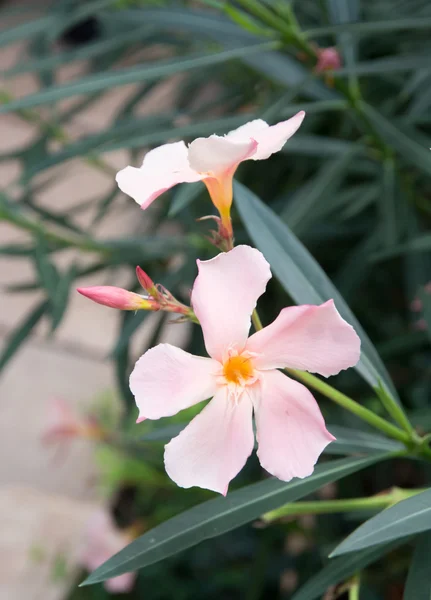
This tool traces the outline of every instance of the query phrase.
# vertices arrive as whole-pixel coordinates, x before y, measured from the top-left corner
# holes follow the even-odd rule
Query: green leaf
[[[383,511],[363,524],[349,536],[332,552],[331,556],[336,556],[394,540],[431,529],[431,488],[423,492],[406,499]]]
[[[301,587],[297,593],[293,595],[292,600],[314,600],[321,597],[325,593],[329,587],[344,581],[359,571],[376,561],[382,556],[390,552],[404,542],[397,541],[396,543],[387,544],[383,544],[373,548],[364,550],[347,557],[332,559],[323,569],[313,576]]]
[[[361,359],[355,368],[370,385],[376,387],[380,379],[389,393],[396,398],[396,392],[388,374],[372,343],[342,297],[315,260],[279,217],[254,194],[244,186],[235,181],[234,187],[236,204],[244,225],[255,244],[262,252],[270,264],[275,275],[288,293],[299,304],[304,303],[319,304],[332,298],[342,316],[353,326],[360,337],[362,344]]]
[[[380,211],[381,217],[383,245],[387,247],[393,247],[397,242],[399,237],[398,230],[398,218],[396,200],[396,178],[395,165],[392,158],[386,158],[383,163],[382,192],[379,196]]]
[[[247,486],[224,497],[214,499],[199,505],[170,519],[137,539],[94,571],[82,585],[88,585],[102,581],[129,571],[133,571],[159,561],[208,539],[215,537],[236,528],[257,518],[262,514],[278,507],[288,502],[292,502],[309,494],[327,483],[332,482],[386,458],[387,454],[359,459],[349,458],[318,465],[312,475],[305,479],[296,479],[288,483],[272,478]]]
[[[404,591],[404,600],[430,600],[431,596],[431,571],[429,563],[429,559],[431,554],[431,533],[425,533],[418,537],[416,543]]]
[[[329,430],[337,439],[325,448],[325,453],[330,454],[355,454],[353,453],[371,454],[385,452],[398,452],[404,450],[404,444],[394,441],[374,433],[359,430],[337,425],[333,425],[327,424]]]
[[[428,174],[431,175],[431,165],[430,152],[429,148],[422,146],[394,125],[372,107],[362,101],[361,109],[374,127],[388,145],[394,148],[404,159],[408,163]]]
[[[181,58],[160,61],[149,65],[145,63],[140,65],[107,73],[99,73],[81,78],[79,81],[50,87],[36,93],[20,98],[0,107],[0,114],[55,102],[78,95],[94,93],[100,91],[114,88],[136,82],[156,80],[193,69],[208,67],[234,59],[243,58],[252,54],[273,50],[278,46],[278,42],[267,42],[254,44],[202,56],[200,55],[185,59]]]
[[[55,265],[49,260],[49,250],[43,238],[41,236],[35,249],[34,258],[36,268],[42,287],[44,287],[47,293],[50,297],[54,297],[56,292],[59,279],[59,274]]]
[[[0,31],[0,47],[14,43],[21,40],[28,40],[35,36],[48,31],[51,26],[56,22],[57,18],[55,15],[51,14],[52,15],[47,15],[16,26],[12,28],[6,28]]]
[[[122,11],[118,18],[122,22],[136,25],[137,22],[148,22],[170,32],[185,32],[193,35],[194,39],[202,39],[206,42],[210,38],[224,44],[228,49],[233,44],[244,43],[253,44],[263,40],[233,23],[224,16],[219,15],[202,10],[190,9],[172,9],[168,11],[163,8],[159,9]],[[294,58],[288,55],[275,52],[262,52],[244,57],[244,62],[267,78],[278,84],[289,88],[304,82],[304,95],[320,100],[336,98],[339,94],[315,79],[310,79],[308,71]]]
[[[390,33],[404,30],[429,29],[431,26],[431,17],[423,17],[395,19],[391,20],[386,19],[379,21],[360,21],[353,23],[345,23],[338,25],[332,25],[308,30],[304,31],[304,35],[309,38],[313,38],[325,35],[330,35],[344,33],[348,32],[357,35],[361,35],[386,33]]]
[[[148,24],[134,30],[125,32],[114,37],[110,37],[90,44],[87,44],[74,50],[53,54],[36,59],[19,62],[10,69],[3,73],[3,77],[13,77],[19,74],[35,72],[47,69],[53,69],[68,63],[78,60],[87,60],[124,46],[129,47],[135,42],[145,40],[154,30]]]
[[[388,73],[415,70],[421,68],[426,68],[429,64],[429,55],[423,54],[417,55],[398,55],[394,57],[370,60],[365,62],[358,62],[350,66],[339,69],[333,72],[336,77],[353,74],[358,75],[384,75]]]
[[[409,253],[422,252],[431,251],[431,234],[422,234],[406,243],[398,245],[386,250],[374,253],[371,257],[373,261],[378,261]]]
[[[61,322],[67,308],[70,291],[70,288],[76,277],[77,273],[76,266],[72,264],[63,275],[59,275],[59,277],[54,296],[50,298],[51,306],[51,334],[55,331]]]
[[[173,200],[169,209],[168,216],[171,217],[175,216],[196,199],[197,199],[203,190],[202,185],[188,184],[182,184],[179,188],[174,194]]]
[[[48,301],[43,301],[25,318],[23,322],[18,325],[7,338],[4,349],[0,355],[0,371],[1,371],[18,350],[47,311],[49,307]]]
[[[331,201],[338,187],[341,185],[343,177],[346,175],[349,164],[358,153],[363,150],[361,146],[357,145],[352,145],[349,149],[342,154],[339,158],[324,163],[315,176],[297,190],[294,194],[281,216],[288,223],[289,227],[299,235],[306,230],[310,223],[313,222],[317,215],[319,206]]]

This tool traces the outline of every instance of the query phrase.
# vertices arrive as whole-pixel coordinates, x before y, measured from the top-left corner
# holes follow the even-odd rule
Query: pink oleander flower
[[[208,398],[213,398],[184,430],[165,447],[165,465],[168,475],[180,486],[186,488],[197,486],[226,494],[229,483],[243,467],[254,447],[252,416],[254,411],[260,463],[268,472],[285,481],[310,475],[321,452],[334,438],[327,430],[317,403],[306,387],[281,373],[278,369],[287,367],[315,372],[327,377],[356,364],[360,354],[360,341],[353,328],[342,319],[331,300],[319,306],[307,305],[284,308],[270,325],[248,337],[252,313],[271,276],[269,264],[258,250],[245,246],[239,246],[208,261],[198,261],[198,273],[192,292],[192,306],[202,327],[206,350],[211,358],[197,357],[169,344],[161,344],[149,350],[138,360],[130,378],[130,386],[139,409],[138,421],[171,416]]]
[[[232,200],[232,182],[234,173],[241,162],[247,160],[262,160],[281,150],[288,139],[297,131],[306,113],[301,111],[289,120],[270,126],[263,120],[254,120],[230,132],[224,136],[212,135],[207,138],[197,138],[188,146],[182,141],[163,145],[148,152],[140,168],[128,166],[117,174],[116,180],[121,190],[130,196],[145,209],[162,193],[180,183],[203,181],[207,188],[214,204],[218,210],[223,224],[231,236],[230,211]]]
[[[102,435],[102,431],[94,418],[95,417],[78,415],[65,400],[56,398],[49,404],[48,422],[43,435],[43,441],[47,443],[52,443],[65,441],[69,441],[74,438],[80,437],[94,439],[100,439]]]
[[[330,47],[326,48],[319,48],[316,50],[317,58],[317,62],[315,68],[315,72],[319,73],[327,71],[331,71],[340,69],[342,65],[341,57],[336,47]]]
[[[83,542],[79,558],[80,564],[91,572],[101,565],[131,542],[132,538],[125,532],[118,529],[114,523],[110,514],[106,511],[101,509],[93,514],[88,523]],[[133,589],[136,577],[136,573],[132,572],[121,575],[105,581],[104,586],[110,592],[116,594],[129,592]]]

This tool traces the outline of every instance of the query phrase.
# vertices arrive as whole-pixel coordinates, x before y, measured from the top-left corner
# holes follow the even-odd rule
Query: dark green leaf
[[[431,552],[431,533],[425,533],[418,537],[415,543],[415,548],[404,591],[404,600],[430,600],[431,596],[431,571],[429,563]]]
[[[296,479],[288,483],[282,482],[273,478],[248,486],[228,494],[226,498],[218,498],[208,501],[176,516],[140,537],[93,572],[83,584],[88,585],[149,565],[197,544],[201,541],[215,537],[236,528],[257,518],[262,514],[278,507],[285,503],[294,501],[311,493],[325,484],[339,479],[386,458],[388,453],[377,456],[359,459],[350,458],[338,460],[317,466],[313,474],[308,478],[301,480]]]
[[[358,35],[363,35],[377,33],[390,33],[403,30],[428,29],[431,27],[431,17],[416,17],[418,18],[386,19],[379,21],[359,21],[354,23],[350,23],[328,26],[307,30],[303,33],[309,38],[313,38],[324,35],[345,33],[346,32]]]
[[[8,362],[20,348],[35,327],[48,310],[49,306],[48,301],[43,301],[27,316],[8,337],[5,343],[5,347],[0,355],[0,370],[2,370]]]
[[[393,124],[371,106],[365,103],[361,103],[361,108],[374,127],[388,145],[393,147],[406,161],[429,175],[431,174],[431,164],[429,148],[423,147]]]
[[[386,509],[364,523],[342,542],[333,552],[330,556],[337,556],[394,540],[431,529],[431,488],[423,492],[402,501]]]
[[[202,192],[202,186],[193,184],[182,184],[179,188],[175,193],[167,216],[171,217],[175,216],[196,199],[197,199]]]
[[[70,288],[76,277],[77,269],[73,264],[65,273],[59,276],[54,296],[50,298],[51,306],[51,332],[55,331],[59,325],[64,315],[67,308],[70,291]]]
[[[404,445],[398,442],[389,439],[374,433],[367,432],[342,426],[328,424],[327,426],[330,432],[336,437],[336,441],[328,445],[325,449],[325,453],[330,454],[371,454],[385,452],[398,452],[404,450]]]
[[[306,249],[272,210],[263,204],[259,198],[244,186],[235,181],[235,196],[236,204],[245,226],[250,236],[269,262],[275,275],[279,280],[285,289],[298,304],[305,303],[318,304],[332,298],[341,314],[355,329],[362,341],[361,359],[356,368],[363,378],[374,387],[378,384],[379,378],[384,384],[386,389],[396,398],[396,392],[389,376],[373,345],[357,320],[337,290],[333,285],[315,260]]]
[[[301,587],[297,593],[293,595],[292,600],[314,600],[321,597],[329,587],[344,581],[353,575],[379,559],[382,556],[390,552],[404,542],[397,541],[390,544],[384,544],[355,553],[351,556],[332,559],[323,569],[313,576]]]

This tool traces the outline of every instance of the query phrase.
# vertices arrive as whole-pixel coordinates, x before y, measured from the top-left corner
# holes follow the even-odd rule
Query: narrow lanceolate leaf
[[[336,425],[327,424],[329,430],[334,436],[337,439],[325,448],[324,452],[328,454],[372,454],[384,452],[398,452],[404,450],[404,445],[399,442],[389,439],[374,433],[361,431],[347,427]]]
[[[275,275],[288,293],[299,304],[307,303],[319,304],[333,298],[341,316],[354,327],[362,341],[361,358],[356,368],[363,378],[374,388],[380,379],[388,392],[396,398],[396,392],[389,376],[371,341],[342,297],[315,260],[277,215],[254,194],[244,186],[236,182],[235,187],[236,204],[245,226],[251,238],[269,262]]]
[[[49,307],[48,301],[43,301],[24,319],[10,335],[5,342],[5,346],[0,356],[0,369],[1,371],[18,350],[32,332],[34,328],[38,323],[47,311]]]
[[[6,28],[0,31],[0,47],[8,45],[23,39],[28,40],[34,36],[44,32],[47,32],[52,25],[56,22],[57,18],[54,14],[44,16],[38,19],[34,19],[28,22],[16,26],[12,28]]]
[[[346,557],[332,559],[324,568],[306,582],[293,597],[292,600],[314,600],[321,597],[329,587],[337,584],[347,579],[357,572],[363,569],[394,549],[403,543],[403,541],[399,541],[389,544],[384,544],[355,553],[350,556]]]
[[[357,35],[364,35],[376,33],[391,33],[396,31],[405,30],[427,29],[431,27],[431,17],[417,17],[415,18],[406,18],[389,20],[383,19],[380,21],[360,21],[353,23],[326,26],[305,31],[304,35],[309,38],[315,38],[323,35],[336,34],[347,32]]]
[[[383,163],[382,186],[382,192],[379,198],[381,217],[383,240],[384,247],[390,247],[396,244],[398,240],[398,214],[396,203],[396,178],[395,167],[393,159],[387,158]]]
[[[428,532],[421,535],[417,539],[404,591],[404,600],[430,600],[431,596],[431,571],[430,566],[431,544],[431,533]]]
[[[421,145],[398,128],[372,107],[365,103],[361,103],[361,108],[372,124],[387,144],[393,147],[403,158],[407,162],[426,173],[431,175],[431,167],[430,152],[429,148]]]
[[[267,42],[263,43],[253,44],[203,56],[196,56],[192,58],[182,59],[164,60],[157,63],[139,65],[131,68],[86,76],[75,82],[49,87],[37,93],[23,97],[0,107],[0,113],[10,112],[54,102],[82,94],[90,94],[136,82],[157,80],[178,73],[222,63],[237,58],[243,58],[252,54],[273,50],[279,46],[278,42]]]
[[[328,204],[332,199],[336,190],[340,185],[347,172],[349,164],[353,159],[363,148],[357,145],[353,145],[337,158],[331,161],[325,162],[315,176],[296,191],[282,214],[283,219],[288,223],[289,227],[299,235],[306,230],[310,223],[313,223],[320,206]]]
[[[341,543],[333,552],[331,556],[337,556],[401,538],[431,529],[431,488],[421,493],[406,499],[385,510],[364,523]]]
[[[273,478],[247,486],[237,491],[228,494],[226,498],[220,497],[201,504],[165,522],[137,539],[94,571],[85,581],[83,585],[93,584],[130,571],[136,570],[164,559],[187,548],[236,528],[257,518],[263,513],[276,508],[286,503],[295,501],[311,493],[325,484],[342,478],[389,457],[391,455],[386,453],[366,458],[350,458],[338,460],[317,466],[313,474],[304,480],[296,479],[288,483]]]

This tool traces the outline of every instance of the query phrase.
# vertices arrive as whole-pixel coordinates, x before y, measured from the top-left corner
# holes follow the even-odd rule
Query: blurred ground
[[[113,387],[111,368],[106,358],[115,340],[118,317],[115,311],[93,304],[76,293],[72,295],[67,315],[54,338],[48,338],[43,327],[10,362],[0,380],[0,532],[0,600],[56,600],[62,597],[70,582],[70,577],[59,576],[62,555],[70,557],[79,541],[79,535],[95,505],[101,502],[95,483],[96,473],[91,446],[83,442],[74,443],[66,454],[58,461],[53,448],[46,448],[41,439],[49,421],[52,399],[62,398],[74,406],[86,407],[100,394]],[[40,194],[38,201],[44,207],[70,207],[88,198],[99,196],[111,188],[112,178],[87,166],[81,160],[67,163],[56,181]],[[7,336],[38,300],[38,293],[18,294],[5,293],[3,286],[33,280],[32,267],[26,260],[1,258],[0,263],[0,347]],[[73,138],[106,125],[115,108],[135,89],[131,86],[105,96],[102,102],[79,114],[67,133]],[[0,116],[0,154],[27,145],[36,132],[35,127],[14,115]],[[98,232],[101,237],[118,236],[125,232],[136,232],[136,215],[133,210],[123,210],[126,199],[122,198],[117,209],[111,213]],[[33,92],[38,86],[32,76],[23,75],[11,80],[0,80],[0,88],[19,96]],[[23,45],[17,45],[0,49],[0,73],[10,67],[23,55]],[[8,186],[20,172],[14,162],[0,164],[0,187]],[[25,240],[24,234],[0,222],[0,239],[2,244]],[[155,94],[153,105],[143,109],[154,112],[169,95],[168,90],[163,89]],[[120,152],[106,158],[115,169],[126,165],[126,156]],[[81,64],[57,73],[60,80],[72,79],[82,68]],[[114,281],[101,281],[94,277],[82,285],[112,284],[121,285],[121,272]],[[172,333],[177,339],[183,335],[182,327],[176,326]],[[74,257],[65,252],[62,258],[67,264]],[[138,213],[142,219],[139,232],[145,224],[142,213]],[[82,219],[90,219],[92,215],[83,213]],[[20,3],[13,0],[14,8]],[[1,28],[8,25],[2,21]]]

